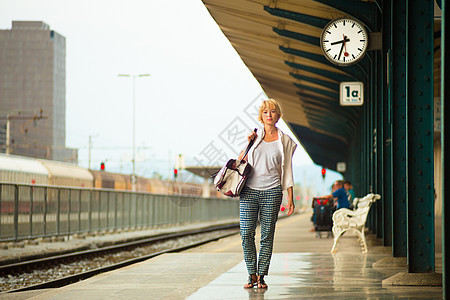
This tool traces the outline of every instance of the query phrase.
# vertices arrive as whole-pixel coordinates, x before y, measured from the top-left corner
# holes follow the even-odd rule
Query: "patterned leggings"
[[[244,256],[247,268],[249,274],[267,275],[272,253],[275,227],[282,199],[282,190],[280,186],[267,190],[255,190],[245,186],[240,195],[240,231]],[[258,268],[256,268],[257,263],[255,241],[255,231],[259,215],[261,230],[261,234],[260,249],[258,263]]]

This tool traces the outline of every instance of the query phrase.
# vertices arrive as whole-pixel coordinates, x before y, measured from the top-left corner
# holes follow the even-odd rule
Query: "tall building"
[[[13,21],[11,30],[0,30],[0,126],[2,133],[0,137],[0,148],[2,153],[8,151],[13,154],[48,159],[77,163],[78,149],[67,149],[65,143],[66,115],[65,111],[66,83],[65,58],[66,54],[65,37],[52,30],[46,23],[39,21]],[[9,146],[6,145],[7,118],[9,114],[10,140]]]

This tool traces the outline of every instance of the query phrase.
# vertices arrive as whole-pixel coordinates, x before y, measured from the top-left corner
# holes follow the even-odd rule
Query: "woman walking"
[[[259,135],[253,132],[247,136],[249,141],[255,139],[254,144],[246,157],[242,158],[243,152],[239,158],[248,160],[254,169],[240,195],[240,231],[244,256],[249,276],[248,282],[243,288],[267,288],[264,278],[268,273],[272,252],[275,227],[282,199],[282,192],[287,189],[288,203],[288,216],[294,212],[293,189],[292,156],[297,146],[291,138],[275,126],[282,114],[280,107],[277,101],[270,99],[263,101],[260,107],[258,120],[263,124],[263,131]],[[261,231],[260,252],[257,260],[255,242],[255,232],[258,216],[260,221]]]

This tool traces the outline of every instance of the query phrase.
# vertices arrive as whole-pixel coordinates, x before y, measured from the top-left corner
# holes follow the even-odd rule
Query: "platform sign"
[[[347,172],[346,171],[346,163],[344,162],[337,162],[337,171],[341,173]]]
[[[359,106],[363,105],[363,83],[361,82],[341,82],[340,85],[340,105],[343,106]]]

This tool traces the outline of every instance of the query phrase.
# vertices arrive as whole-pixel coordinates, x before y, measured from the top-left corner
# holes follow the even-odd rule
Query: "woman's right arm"
[[[243,159],[244,151],[241,151],[240,156],[239,154],[238,160],[242,160]]]

